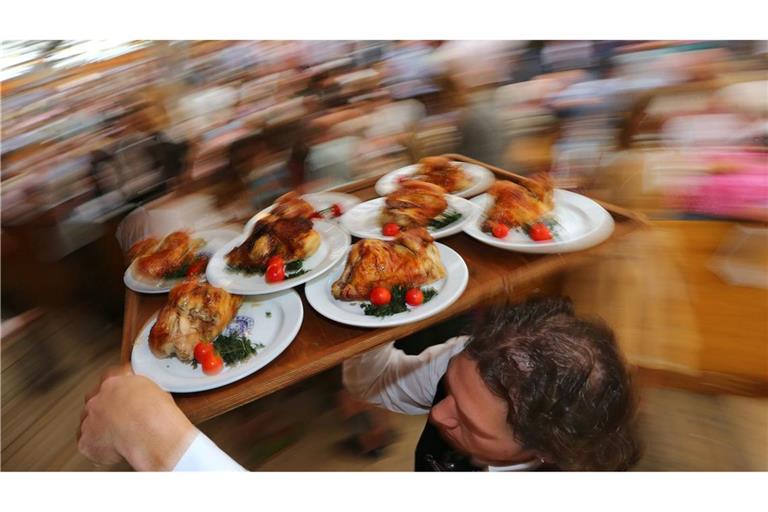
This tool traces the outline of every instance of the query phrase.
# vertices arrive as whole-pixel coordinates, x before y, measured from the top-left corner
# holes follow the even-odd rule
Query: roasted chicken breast
[[[168,235],[158,244],[151,239],[140,242],[132,247],[130,253],[140,254],[136,260],[136,269],[138,273],[151,278],[160,279],[164,276],[178,270],[196,256],[197,251],[206,243],[201,239],[193,239],[187,232],[179,231]]]
[[[434,184],[417,180],[409,180],[402,183],[399,189],[386,196],[385,204],[381,216],[381,224],[394,223],[406,229],[417,227],[426,227],[430,221],[442,213],[447,207],[447,202],[445,198],[445,190]]]
[[[345,268],[341,276],[332,286],[332,294],[334,298],[347,301],[368,299],[372,288],[379,286],[390,288],[400,285],[410,288],[429,284],[445,277],[446,271],[441,261],[438,250],[428,232],[422,227],[401,233],[394,241],[364,239],[353,245],[348,256]]]
[[[231,250],[226,256],[227,263],[234,268],[250,272],[262,272],[268,260],[273,256],[281,256],[287,262],[307,258],[316,252],[321,242],[320,236],[313,228],[313,224],[310,218],[315,209],[295,193],[291,192],[279,198],[271,212],[257,221],[247,239],[239,246]]]
[[[487,212],[487,217],[481,228],[485,231],[491,232],[495,223],[500,223],[512,228],[529,225],[539,221],[541,217],[550,212],[554,206],[552,197],[553,191],[551,178],[545,174],[540,174],[533,177],[533,181],[522,185],[504,180],[496,181],[487,192],[495,199]]]
[[[234,317],[242,302],[242,297],[230,294],[224,290],[211,285],[190,280],[177,285],[169,293],[167,304],[160,310],[158,317],[149,334],[149,346],[153,354],[159,358],[175,355],[182,361],[190,361],[194,356],[194,346],[201,341],[211,341],[219,335]]]
[[[472,185],[472,182],[460,166],[448,159],[443,157],[425,157],[420,160],[419,165],[419,169],[416,177],[422,180],[439,186],[449,193],[452,193],[463,190]]]

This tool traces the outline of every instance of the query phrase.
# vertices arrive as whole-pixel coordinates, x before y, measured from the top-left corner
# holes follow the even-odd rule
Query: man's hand
[[[162,470],[172,470],[196,436],[197,430],[175,404],[170,394],[162,390],[149,379],[133,374],[129,365],[111,368],[107,371],[96,388],[87,394],[78,434],[78,449],[86,457],[98,464],[113,465],[124,459],[135,469],[155,471]]]

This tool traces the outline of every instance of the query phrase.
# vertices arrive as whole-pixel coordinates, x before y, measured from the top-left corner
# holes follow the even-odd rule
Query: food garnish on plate
[[[298,265],[297,271],[302,271],[301,262],[315,253],[321,244],[321,237],[313,228],[313,224],[310,219],[315,210],[311,205],[292,192],[281,197],[277,200],[275,208],[257,221],[245,241],[230,251],[225,258],[230,269],[248,274],[266,274],[266,280],[273,283],[299,274],[286,274],[286,270],[290,271]],[[270,267],[275,267],[271,273]]]
[[[168,235],[160,241],[155,238],[148,238],[133,245],[128,253],[130,259],[135,261],[135,270],[141,276],[153,279],[173,279],[203,274],[207,263],[208,256],[196,254],[205,244],[205,240],[191,237],[189,233],[181,230]]]
[[[472,180],[459,165],[447,158],[434,156],[422,158],[419,162],[417,172],[413,177],[419,180],[425,181],[439,186],[449,193],[455,193],[466,189],[472,185]]]
[[[368,239],[357,241],[350,250],[344,270],[338,280],[332,284],[331,292],[335,299],[345,301],[370,301],[370,305],[361,303],[366,315],[385,316],[406,311],[405,302],[412,306],[417,306],[431,299],[437,292],[432,289],[424,290],[420,288],[438,281],[446,276],[446,271],[432,238],[424,228],[416,228],[401,233],[395,240],[389,241]]]
[[[448,202],[445,196],[446,192],[442,187],[425,181],[417,180],[408,180],[401,183],[398,189],[388,195],[385,200],[385,204],[380,217],[383,234],[387,236],[396,236],[400,231],[418,227],[428,227],[432,229],[439,229],[455,222],[461,218],[462,213],[452,210],[448,210]]]
[[[505,180],[497,180],[488,191],[493,200],[487,211],[485,219],[482,224],[482,230],[489,233],[498,238],[505,238],[511,229],[522,229],[533,239],[537,241],[546,241],[552,239],[551,228],[554,222],[549,216],[553,209],[553,187],[551,178],[547,174],[541,173],[520,184]]]

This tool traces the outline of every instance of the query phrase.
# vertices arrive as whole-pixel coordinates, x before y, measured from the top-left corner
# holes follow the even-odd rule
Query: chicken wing
[[[158,317],[149,334],[149,346],[153,354],[158,358],[169,357],[175,354],[181,361],[190,361],[194,356],[194,347],[200,341],[211,341],[219,335],[234,317],[242,302],[242,297],[234,295],[205,283],[189,280],[178,285],[170,291],[167,304],[160,310]]]
[[[381,218],[382,225],[388,223],[395,223],[406,229],[417,227],[426,227],[430,221],[436,217],[447,208],[447,202],[445,198],[445,191],[437,185],[417,180],[410,180],[402,183],[399,189],[388,195],[385,201],[385,206],[382,211]]]
[[[153,246],[149,242],[142,248],[138,243],[133,247],[138,251],[143,250],[143,254],[136,259],[136,268],[139,273],[147,277],[159,279],[178,270],[196,255],[197,251],[205,244],[204,240],[191,238],[189,234],[181,230],[168,235],[158,244]]]
[[[500,180],[495,182],[488,191],[495,200],[488,210],[486,219],[481,228],[485,231],[491,232],[495,223],[500,223],[512,228],[533,224],[543,216],[551,211],[553,207],[553,192],[551,178],[545,174],[540,174],[533,177],[533,182],[526,182],[525,186],[508,181]]]
[[[470,179],[459,165],[444,157],[425,157],[420,160],[417,178],[430,183],[440,186],[449,193],[453,193],[467,188],[473,184]]]
[[[369,239],[359,241],[351,248],[344,271],[340,277],[332,286],[332,293],[335,299],[348,301],[367,299],[372,289],[378,286],[389,288],[400,285],[410,288],[432,283],[445,277],[446,271],[440,259],[439,252],[428,232],[423,227],[401,233],[394,241],[373,240]]]

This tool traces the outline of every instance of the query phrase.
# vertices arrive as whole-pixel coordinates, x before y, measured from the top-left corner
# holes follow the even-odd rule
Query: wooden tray
[[[642,215],[605,203],[600,203],[613,217],[616,225],[612,236],[600,245],[581,252],[551,255],[530,255],[506,251],[483,244],[462,233],[439,240],[460,253],[469,267],[469,283],[462,297],[450,307],[434,317],[408,325],[379,329],[370,329],[347,326],[327,319],[315,312],[305,299],[302,286],[298,287],[304,307],[304,322],[296,338],[282,354],[265,368],[246,378],[226,386],[205,392],[174,395],[178,405],[193,422],[199,423],[301,381],[381,344],[392,341],[489,302],[501,300],[519,300],[529,295],[558,293],[558,277],[565,270],[581,264],[603,251],[610,244],[631,232],[648,225]],[[166,302],[166,295],[142,295],[127,289],[121,355],[122,361],[129,361],[133,342],[144,323]],[[364,200],[378,197],[373,188],[378,177],[372,177],[339,187],[335,191],[353,194]],[[443,155],[459,161],[482,165],[500,178],[523,182],[526,178],[457,154]]]

